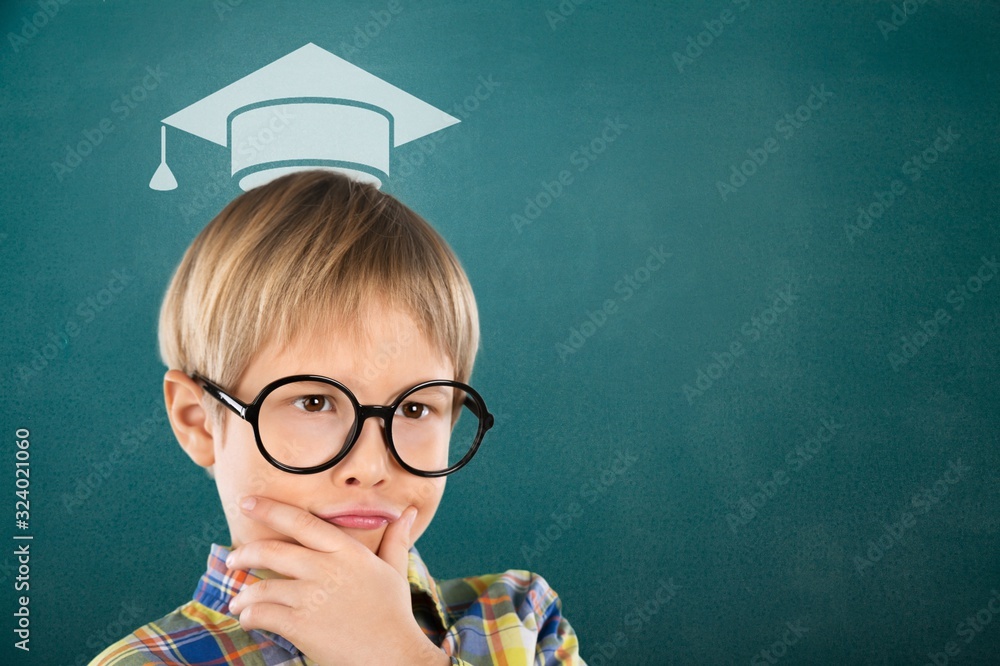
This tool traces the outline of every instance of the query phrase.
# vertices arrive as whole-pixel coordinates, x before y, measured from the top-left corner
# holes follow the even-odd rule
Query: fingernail
[[[241,508],[248,511],[253,509],[257,501],[255,497],[249,496],[242,500],[241,504]]]
[[[226,563],[227,567],[232,568],[233,566],[233,562],[235,558],[234,553],[230,553],[227,557],[226,559]]]
[[[412,527],[413,523],[414,523],[417,512],[416,508],[407,509],[407,514],[404,519],[408,527]]]

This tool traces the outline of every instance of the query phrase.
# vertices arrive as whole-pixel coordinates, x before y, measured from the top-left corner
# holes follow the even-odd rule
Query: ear
[[[177,441],[192,460],[200,466],[207,468],[214,464],[214,442],[211,419],[201,403],[203,388],[190,377],[179,370],[169,370],[164,376],[164,395],[167,414]]]

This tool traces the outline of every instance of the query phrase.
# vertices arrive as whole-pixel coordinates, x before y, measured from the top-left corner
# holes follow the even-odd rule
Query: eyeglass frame
[[[306,374],[288,376],[273,381],[264,386],[251,402],[246,403],[231,395],[215,383],[198,374],[193,374],[190,378],[200,383],[205,391],[252,426],[258,450],[271,465],[286,472],[296,474],[314,474],[330,469],[347,457],[360,437],[366,418],[375,417],[382,419],[383,438],[394,459],[406,471],[419,477],[434,478],[451,474],[468,464],[478,450],[487,431],[493,427],[495,420],[480,394],[468,384],[452,380],[432,380],[420,383],[401,392],[390,405],[362,405],[351,391],[341,382],[325,376]],[[259,416],[263,402],[273,391],[282,386],[300,381],[310,381],[328,384],[342,391],[350,399],[355,411],[354,432],[338,454],[327,462],[310,467],[294,467],[276,460],[267,450],[260,435]],[[463,404],[479,418],[479,425],[473,445],[461,460],[443,470],[431,472],[416,469],[403,461],[396,449],[391,436],[391,424],[396,410],[405,398],[415,392],[433,386],[453,386],[465,392],[466,397]]]

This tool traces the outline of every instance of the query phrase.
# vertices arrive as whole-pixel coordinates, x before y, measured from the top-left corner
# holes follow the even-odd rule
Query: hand
[[[387,526],[377,555],[338,528],[300,508],[262,497],[247,498],[241,507],[246,515],[299,542],[294,544],[276,540],[253,541],[233,550],[226,564],[235,569],[263,568],[279,573],[288,579],[265,579],[243,589],[230,603],[230,610],[238,616],[243,629],[268,629],[288,639],[310,658],[323,665],[386,664],[449,664],[449,658],[425,636],[413,617],[407,574],[410,531],[417,510],[409,506],[398,519]]]

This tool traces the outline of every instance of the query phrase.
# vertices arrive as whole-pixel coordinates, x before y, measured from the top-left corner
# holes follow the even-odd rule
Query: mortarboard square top
[[[245,191],[293,171],[312,168],[329,168],[348,173],[353,177],[380,186],[389,176],[390,149],[452,125],[459,120],[312,43],[311,42],[162,120],[165,124],[231,149],[232,173]],[[162,141],[163,160],[149,187],[156,189],[172,189],[177,186],[165,163],[165,139]]]

